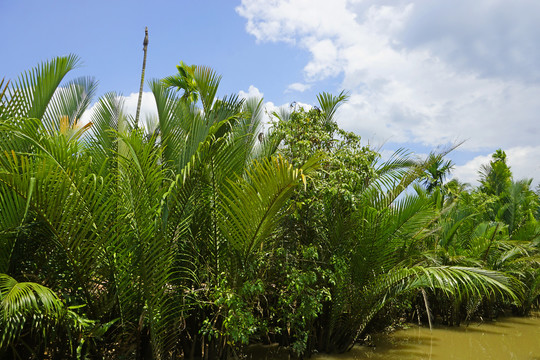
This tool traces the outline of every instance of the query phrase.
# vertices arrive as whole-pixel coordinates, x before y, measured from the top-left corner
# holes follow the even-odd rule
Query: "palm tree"
[[[332,289],[332,300],[331,309],[322,337],[326,341],[320,346],[326,351],[344,351],[350,348],[365,330],[378,312],[390,301],[419,289],[438,290],[447,297],[464,296],[472,296],[487,290],[514,297],[514,288],[510,281],[502,273],[470,267],[424,264],[414,261],[425,251],[424,243],[430,234],[432,225],[439,215],[430,198],[413,194],[400,195],[408,186],[422,176],[423,172],[439,157],[431,157],[425,162],[412,167],[405,172],[390,172],[374,180],[371,185],[362,192],[357,210],[350,212],[347,217],[333,217],[331,221],[345,221],[354,228],[347,232],[348,237],[330,246],[330,251],[334,254],[342,254],[342,259],[334,271],[340,275]]]
[[[11,327],[1,345],[20,349],[20,328],[42,313],[54,320],[68,306],[84,305],[86,316],[98,325],[113,324],[117,351],[143,358],[149,348],[156,359],[174,357],[183,351],[181,329],[189,328],[188,336],[198,333],[204,322],[217,309],[213,304],[224,274],[232,292],[244,281],[255,278],[258,273],[251,263],[260,259],[283,212],[283,206],[296,185],[303,183],[316,163],[316,158],[296,170],[288,162],[255,145],[260,123],[260,101],[245,104],[236,97],[214,99],[220,78],[207,68],[194,68],[203,110],[179,98],[157,80],[150,83],[157,105],[158,128],[153,134],[145,134],[143,129],[133,129],[123,112],[122,103],[115,94],[107,94],[99,100],[89,125],[74,135],[67,130],[75,128],[82,109],[89,104],[86,95],[89,87],[82,81],[57,89],[62,79],[77,63],[76,57],[65,57],[45,63],[8,89],[2,103],[0,118],[0,150],[4,155],[0,160],[0,199],[2,251],[0,270],[11,275],[3,275],[2,301],[7,304],[19,278],[32,274],[35,283],[19,283],[32,290],[18,293],[16,303],[27,304],[27,309],[4,310]],[[203,336],[187,345],[183,352],[188,353],[197,346],[220,357],[231,343],[245,341],[244,335],[235,337],[218,311],[222,335],[216,341]],[[39,239],[38,250],[32,258],[23,249],[33,245]],[[194,304],[203,305],[189,317],[185,314]],[[208,289],[200,299],[196,289]],[[22,302],[37,296],[43,300]]]
[[[497,149],[495,153],[492,154],[492,161],[487,165],[482,166],[479,172],[482,189],[486,194],[499,196],[502,195],[512,178],[512,174],[506,162],[507,158],[506,153],[500,149]]]
[[[169,88],[173,88],[177,90],[177,91],[182,90],[184,91],[182,98],[192,103],[196,103],[199,98],[199,93],[197,87],[197,81],[195,77],[195,71],[197,67],[194,65],[188,65],[181,61],[177,67],[178,73],[175,75],[166,77],[162,80],[164,85]]]
[[[423,182],[428,192],[431,193],[434,189],[442,186],[445,178],[446,178],[453,168],[454,164],[449,160],[445,161],[441,158],[434,162],[425,170],[425,174],[423,177]]]
[[[243,102],[236,97],[214,99],[220,78],[206,67],[192,67],[196,79],[193,91],[199,94],[204,109],[199,109],[192,103],[185,100],[185,94],[179,98],[168,88],[156,81],[151,84],[159,107],[159,130],[161,141],[165,146],[163,154],[172,171],[179,171],[184,181],[181,195],[184,202],[181,208],[184,212],[175,216],[185,219],[189,230],[179,243],[188,255],[189,270],[193,275],[192,288],[206,291],[197,293],[199,303],[204,304],[186,322],[192,333],[198,333],[202,327],[209,336],[198,337],[196,341],[186,341],[185,354],[193,353],[197,349],[206,348],[204,356],[225,357],[229,344],[244,343],[249,340],[250,330],[231,320],[231,308],[220,303],[223,296],[235,295],[242,303],[252,301],[239,294],[244,284],[257,281],[266,260],[262,255],[272,248],[272,235],[282,216],[285,203],[296,186],[304,181],[316,163],[316,159],[312,159],[299,169],[295,169],[283,158],[272,156],[278,145],[272,140],[257,142],[257,135],[261,132],[262,114],[262,99],[249,99]]]
[[[1,192],[0,209],[3,219],[0,231],[1,245],[0,271],[10,273],[17,277],[25,277],[34,272],[33,281],[20,282],[5,274],[2,295],[5,315],[10,315],[9,304],[13,301],[22,317],[7,317],[7,322],[13,324],[5,334],[3,346],[11,345],[23,325],[29,322],[35,326],[34,318],[41,316],[52,319],[58,319],[61,312],[66,310],[66,304],[58,299],[49,288],[38,283],[45,280],[52,288],[70,283],[73,289],[83,289],[78,295],[86,300],[88,313],[95,314],[96,309],[91,294],[95,264],[96,238],[90,235],[99,224],[92,220],[91,209],[99,199],[90,192],[96,182],[85,177],[81,170],[87,167],[77,155],[80,148],[78,140],[87,127],[83,127],[75,133],[68,131],[77,127],[80,116],[88,106],[96,84],[92,79],[84,78],[74,80],[61,87],[59,85],[66,74],[77,66],[78,60],[74,55],[46,62],[26,73],[4,90],[0,108],[0,146],[3,152],[12,154],[0,161],[1,172],[0,181]],[[61,281],[56,271],[69,269],[72,275]],[[33,257],[27,257],[29,247],[33,249]],[[61,258],[65,261],[61,264],[54,263]],[[77,337],[77,331],[67,335]],[[39,265],[37,273],[31,268]],[[16,291],[19,287],[25,291]]]

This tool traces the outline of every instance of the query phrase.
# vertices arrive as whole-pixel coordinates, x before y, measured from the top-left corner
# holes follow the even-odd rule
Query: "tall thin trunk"
[[[143,41],[143,49],[144,53],[142,70],[140,87],[138,100],[135,121],[135,128],[138,128],[139,119],[141,102],[142,102],[142,96],[144,83],[144,79],[146,63],[147,50],[148,40],[148,30],[145,26],[145,37]],[[138,360],[144,359],[145,345],[148,346],[145,336],[144,331],[144,311],[139,320],[139,325],[136,332],[136,338],[137,344],[135,358]]]
[[[143,49],[144,53],[142,69],[140,87],[138,100],[135,121],[135,128],[138,128],[139,120],[140,110],[142,99],[143,89],[144,83],[144,79],[146,64],[147,51],[148,41],[148,29],[149,28],[145,27],[145,37],[143,41]]]

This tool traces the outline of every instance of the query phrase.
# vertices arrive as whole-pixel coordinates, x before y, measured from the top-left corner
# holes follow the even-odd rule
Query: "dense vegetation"
[[[472,189],[456,180],[443,183],[453,164],[444,160],[444,152],[419,159],[402,150],[384,162],[375,150],[362,144],[359,136],[339,129],[333,116],[347,95],[320,94],[317,106],[310,109],[293,106],[275,113],[270,131],[262,132],[263,99],[216,98],[220,77],[207,67],[180,65],[176,76],[148,82],[157,104],[157,113],[142,126],[124,113],[121,98],[112,93],[99,98],[89,124],[78,122],[92,101],[97,83],[90,77],[61,82],[78,63],[76,56],[56,58],[22,75],[18,81],[0,84],[0,358],[194,358],[217,359],[241,357],[248,343],[278,343],[297,355],[346,351],[369,331],[404,319],[453,324],[479,316],[490,318],[508,309],[523,315],[536,305],[540,291],[538,259],[540,201],[529,180],[515,181],[501,149],[480,172],[481,187]]]

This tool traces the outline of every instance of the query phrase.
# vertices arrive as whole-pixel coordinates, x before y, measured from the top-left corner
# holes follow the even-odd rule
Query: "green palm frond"
[[[158,81],[154,80],[149,83],[155,99],[157,107],[159,136],[163,151],[164,160],[177,172],[181,171],[192,159],[197,152],[201,143],[208,141],[210,136],[214,134],[215,130],[210,123],[204,120],[199,111],[195,108],[193,104],[180,101],[171,91],[166,88]]]
[[[443,218],[441,222],[441,233],[438,240],[438,245],[442,247],[447,248],[451,246],[455,246],[459,247],[463,241],[458,241],[467,237],[467,233],[464,225],[465,225],[476,217],[476,213],[469,213],[465,211],[453,211]]]
[[[208,67],[202,66],[196,66],[193,72],[193,78],[203,106],[203,111],[207,114],[210,110],[214,102],[219,84],[221,80],[221,76],[216,73],[215,71]]]
[[[404,176],[409,172],[411,168],[418,164],[411,158],[411,154],[403,149],[399,149],[391,155],[389,159],[379,164],[379,158],[376,158],[374,164],[371,165],[375,168],[375,177],[368,179],[361,194],[362,201],[372,204],[378,203],[385,204],[384,200],[389,190],[397,188],[397,185]]]
[[[110,241],[110,246],[116,257],[113,264],[115,276],[115,287],[124,324],[136,325],[144,318],[143,325],[148,327],[153,341],[153,348],[155,355],[170,348],[178,338],[178,329],[183,307],[180,297],[183,292],[182,277],[187,273],[176,267],[181,250],[177,243],[187,230],[187,222],[182,217],[183,211],[176,208],[183,205],[183,192],[178,188],[187,185],[180,176],[173,183],[165,176],[166,171],[161,165],[162,149],[155,147],[153,140],[147,142],[141,131],[135,131],[128,134],[118,134],[126,148],[125,154],[119,157],[120,167],[117,199],[118,207],[115,235]]]
[[[1,81],[0,79],[0,113],[2,113],[4,105],[3,103],[3,99],[9,86],[10,80],[6,81],[3,77]]]
[[[324,123],[328,124],[335,121],[334,116],[339,107],[345,102],[346,102],[349,96],[345,91],[341,91],[339,95],[335,96],[329,93],[323,92],[316,96],[324,116]]]
[[[15,358],[21,358],[19,343],[24,344],[34,358],[41,358],[46,354],[63,356],[75,356],[77,345],[83,344],[89,331],[94,325],[94,321],[88,320],[85,316],[77,314],[75,310],[84,306],[74,306],[68,307],[50,288],[34,282],[19,282],[7,275],[0,273],[0,325],[2,329],[0,336],[0,354],[6,355],[10,353]],[[29,348],[27,343],[33,344],[33,348]]]
[[[0,325],[3,330],[0,335],[0,350],[2,350],[16,341],[21,334],[26,324],[30,322],[34,332],[40,333],[43,329],[40,327],[48,325],[44,322],[49,322],[49,324],[57,324],[64,315],[65,309],[63,303],[53,291],[42,285],[31,282],[19,282],[7,275],[0,273]]]
[[[203,157],[212,154],[228,156],[231,161],[231,154],[221,154],[223,151],[218,151],[224,143],[231,144],[237,143],[226,139],[241,111],[242,102],[235,97],[216,102],[213,108],[207,112],[200,113],[193,105],[180,101],[158,81],[152,81],[150,85],[154,94],[158,110],[159,131],[164,151],[164,158],[166,162],[171,164],[175,171],[179,172],[191,163],[193,156]]]
[[[250,124],[250,132],[256,131],[258,126],[262,123],[262,119],[264,114],[264,98],[252,97],[247,99],[243,103],[243,112],[247,115],[245,119],[248,119],[247,123]]]
[[[20,228],[23,224],[24,219],[28,209],[28,201],[26,201],[8,187],[3,184],[0,184],[0,273],[7,273],[10,266],[12,254],[18,237],[19,237]],[[29,187],[29,191],[33,191],[33,187]],[[29,194],[27,198],[32,198]]]
[[[93,108],[90,119],[92,126],[83,139],[85,147],[85,153],[93,160],[90,164],[93,173],[108,176],[117,166],[118,141],[117,132],[119,129],[119,124],[127,122],[123,113],[123,100],[116,94],[112,93],[108,93],[101,97]]]
[[[436,214],[429,205],[429,201],[419,197],[411,195],[404,197],[396,202],[393,207],[381,210],[365,206],[360,208],[354,215],[355,223],[359,224],[355,236],[354,249],[351,261],[352,281],[356,282],[360,281],[367,282],[376,274],[383,273],[399,264],[404,259],[410,261],[414,258],[415,244],[423,239],[429,232],[429,226]]]
[[[42,120],[45,127],[52,131],[59,131],[61,128],[61,119],[66,118],[69,127],[73,127],[77,126],[80,119],[91,103],[97,89],[97,81],[89,77],[82,77],[70,81],[66,84],[57,88],[45,112]]]
[[[269,158],[275,154],[282,139],[274,134],[271,128],[265,134],[263,126],[264,106],[263,99],[255,98],[248,98],[244,103],[244,108],[243,112],[246,116],[242,119],[240,124],[236,128],[236,137],[245,137],[246,150],[251,152],[246,159],[247,162],[251,162],[255,160],[261,160],[265,158]]]
[[[363,198],[367,201],[371,201],[372,205],[378,208],[384,208],[389,206],[412,184],[423,176],[425,169],[447,153],[437,154],[431,153],[425,160],[413,161],[407,158],[403,158],[399,156],[400,152],[397,152],[387,163],[380,164],[378,172],[382,174],[375,178],[368,188],[364,191]]]
[[[195,65],[188,65],[181,61],[177,67],[178,73],[172,76],[168,76],[162,80],[163,85],[168,88],[176,88],[176,90],[183,90],[184,94],[182,95],[182,99],[186,100],[190,103],[195,103],[198,101],[199,95],[195,78],[194,79],[194,74],[196,67]]]
[[[264,112],[263,99],[255,98],[247,98],[243,103],[242,114],[237,127],[233,128],[236,134],[235,137],[241,137],[244,139],[246,150],[251,155],[248,157],[252,158],[253,153],[259,139],[259,135],[262,130],[262,121]]]
[[[113,204],[108,198],[111,178],[104,178],[88,175],[90,162],[77,155],[78,148],[76,144],[70,145],[63,136],[50,136],[38,133],[28,133],[22,129],[18,129],[5,124],[0,130],[0,132],[7,131],[12,135],[21,137],[30,141],[37,151],[33,155],[12,153],[7,153],[1,158],[3,171],[0,175],[1,182],[28,202],[30,207],[47,226],[54,236],[55,241],[70,260],[71,267],[81,287],[86,293],[86,300],[91,310],[93,310],[90,283],[95,280],[95,263],[99,261],[98,252],[104,239],[101,235],[107,233],[109,218]]]
[[[238,95],[233,95],[231,96],[227,96],[222,99],[216,99],[211,110],[207,111],[204,111],[204,116],[206,121],[212,124],[216,124],[221,122],[226,119],[229,120],[226,126],[220,128],[216,134],[218,138],[229,132],[234,128],[241,119],[244,100],[238,97]]]
[[[316,166],[318,158],[313,158],[300,169],[295,169],[281,157],[277,157],[254,164],[248,173],[245,180],[230,181],[227,190],[222,193],[223,202],[220,206],[220,213],[219,226],[230,247],[239,258],[242,264],[246,265],[253,254],[259,252],[276,227],[282,215],[281,211],[286,201],[292,194],[296,185],[305,181],[306,177]]]
[[[12,117],[21,117],[41,119],[45,113],[50,102],[61,82],[67,73],[77,67],[79,63],[79,58],[73,55],[62,57],[58,57],[43,63],[32,70],[21,75],[17,81],[11,83],[10,87],[4,96],[3,105],[0,109],[0,119],[6,119]]]
[[[422,288],[431,290],[440,289],[445,295],[460,298],[476,298],[488,295],[497,294],[502,297],[506,297],[514,301],[518,301],[518,295],[523,291],[518,282],[500,272],[489,270],[454,266],[436,267],[417,267],[407,268],[396,268],[386,273],[382,273],[367,286],[363,290],[363,302],[358,303],[359,307],[352,314],[353,322],[359,325],[355,340],[379,311],[391,300],[414,289]]]

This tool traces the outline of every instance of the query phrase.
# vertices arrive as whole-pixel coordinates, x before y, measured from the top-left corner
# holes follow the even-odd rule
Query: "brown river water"
[[[389,335],[380,334],[373,337],[374,347],[355,346],[349,353],[337,355],[316,355],[311,358],[317,360],[360,360],[364,359],[389,360],[438,360],[457,359],[464,360],[468,359],[481,360],[540,360],[540,314],[535,316],[523,318],[514,317],[500,318],[495,322],[471,323],[467,326],[453,327],[434,327],[432,331],[425,327],[412,326],[408,329],[397,331]],[[284,359],[288,356],[267,353],[264,357],[257,356],[252,359]]]

